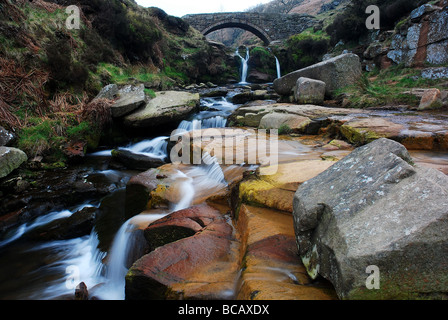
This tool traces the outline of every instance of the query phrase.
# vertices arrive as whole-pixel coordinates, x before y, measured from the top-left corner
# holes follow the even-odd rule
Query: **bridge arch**
[[[263,41],[265,45],[269,45],[271,41],[270,36],[266,32],[266,31],[259,27],[253,24],[247,22],[233,21],[221,21],[216,23],[209,26],[200,32],[205,36],[213,32],[221,29],[230,28],[240,28],[244,30],[248,31],[252,33]]]
[[[226,28],[240,28],[251,32],[262,40],[266,44],[279,40],[284,40],[295,34],[300,33],[306,29],[315,25],[317,21],[314,17],[306,14],[291,14],[269,13],[241,12],[230,12],[226,13],[191,14],[183,17],[184,20],[204,35],[206,35],[214,31]]]

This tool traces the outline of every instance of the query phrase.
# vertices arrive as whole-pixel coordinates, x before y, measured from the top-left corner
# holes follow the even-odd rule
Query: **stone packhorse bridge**
[[[287,14],[265,13],[231,12],[233,13],[190,14],[183,17],[185,21],[198,30],[204,35],[206,35],[214,31],[226,28],[240,28],[251,32],[263,40],[266,45],[273,41],[286,39],[295,34],[299,33],[312,26],[317,22],[315,18],[307,14]]]

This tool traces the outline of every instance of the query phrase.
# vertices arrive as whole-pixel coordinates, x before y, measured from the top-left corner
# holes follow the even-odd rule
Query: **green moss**
[[[50,163],[42,163],[42,168],[46,170],[52,170],[56,169],[65,168],[66,166],[65,162],[61,161],[56,161],[58,162]]]
[[[292,130],[287,124],[282,124],[278,129],[278,134],[280,135],[284,135],[289,134],[293,131]]]
[[[144,91],[150,98],[155,98],[156,96],[155,92],[153,90],[145,88]]]
[[[77,125],[67,128],[67,137],[70,139],[80,139],[84,137],[93,133],[93,129],[91,127],[90,123],[86,121],[84,121]]]
[[[345,299],[356,300],[446,300],[448,295],[444,292],[442,288],[446,288],[448,276],[443,279],[434,280],[434,275],[426,272],[411,273],[404,271],[394,275],[386,273],[381,273],[379,289],[368,289],[364,286],[356,288],[349,292],[345,298]],[[439,293],[437,287],[442,289]],[[435,287],[434,282],[438,282]]]
[[[358,146],[366,144],[378,139],[382,137],[376,133],[372,131],[364,130],[356,128],[346,125],[342,125],[340,128],[341,134],[351,143]]]

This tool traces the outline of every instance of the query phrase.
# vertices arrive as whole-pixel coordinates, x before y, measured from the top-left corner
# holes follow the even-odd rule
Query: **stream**
[[[181,184],[182,196],[178,202],[172,204],[168,210],[147,214],[143,213],[123,222],[119,217],[123,216],[123,205],[127,181],[138,172],[126,170],[112,170],[104,167],[104,162],[111,157],[111,150],[104,150],[89,154],[82,166],[89,166],[90,174],[85,177],[99,176],[116,187],[111,195],[52,212],[38,217],[7,232],[0,242],[0,264],[2,268],[0,275],[0,299],[17,300],[34,300],[63,299],[72,296],[76,287],[81,281],[85,283],[90,293],[99,299],[108,300],[119,300],[124,299],[125,274],[133,258],[127,255],[139,250],[135,246],[136,241],[141,234],[134,232],[142,224],[146,225],[170,213],[190,206],[196,190],[212,190],[218,185],[225,183],[223,173],[219,165],[212,162],[194,167],[186,173],[178,172],[177,181]],[[47,241],[30,241],[25,236],[37,227],[48,224],[56,220],[66,218],[86,207],[101,208],[101,216],[107,218],[96,219],[95,226],[90,235],[67,240]],[[227,118],[238,105],[229,102],[226,97],[201,99],[201,111],[179,124],[178,129],[189,131],[200,128],[217,128],[226,126]],[[167,135],[142,140],[138,142],[122,146],[125,149],[163,159],[167,157]]]

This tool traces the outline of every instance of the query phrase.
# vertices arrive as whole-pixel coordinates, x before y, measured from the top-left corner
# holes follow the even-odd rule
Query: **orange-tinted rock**
[[[243,203],[261,206],[280,210],[288,212],[292,212],[292,200],[295,192],[299,185],[324,171],[334,164],[334,161],[312,160],[299,161],[279,164],[273,171],[271,167],[264,167],[260,169],[260,175],[248,180],[242,182],[239,187],[240,198]],[[272,171],[276,174],[264,174]]]
[[[297,299],[312,300],[335,299],[336,295],[333,288],[327,284],[317,284],[311,281],[298,255],[293,226],[292,216],[275,210],[253,207],[242,205],[240,211],[237,227],[241,237],[244,255],[244,266],[239,283],[237,299],[246,300],[293,300]]]
[[[429,167],[440,171],[448,175],[448,154],[445,152],[421,151],[410,151],[413,161],[418,165]]]
[[[152,224],[144,231],[147,238],[155,237],[166,229],[177,226],[195,231],[194,235],[179,239],[165,237],[158,247],[135,262],[126,276],[126,299],[133,299],[196,298],[225,298],[233,288],[239,265],[238,256],[238,244],[234,236],[232,227],[218,211],[207,205],[201,205],[176,212]],[[217,283],[222,283],[218,287]]]
[[[442,107],[442,102],[440,89],[434,88],[432,89],[426,90],[421,99],[420,104],[418,108],[420,110],[437,109]]]

